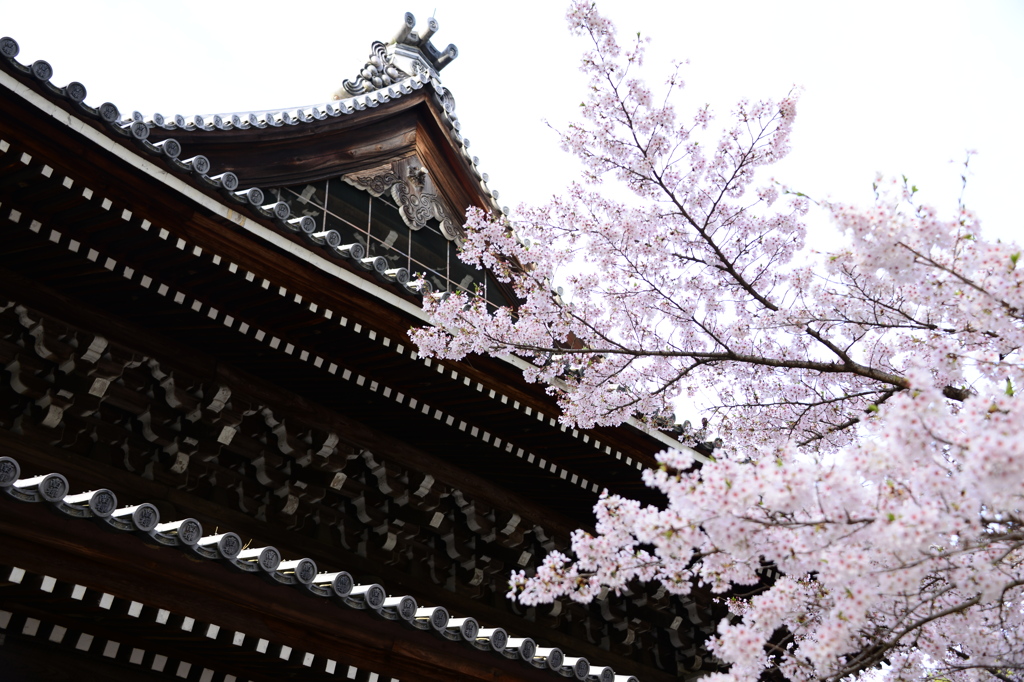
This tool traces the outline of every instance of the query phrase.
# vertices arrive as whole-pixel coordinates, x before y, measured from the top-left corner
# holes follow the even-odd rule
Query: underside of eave
[[[156,261],[142,254],[148,250],[133,246],[126,251],[111,243],[109,254],[140,272],[148,272],[157,281],[167,281],[177,289],[190,290],[196,286],[195,295],[210,301],[220,311],[228,304],[219,302],[219,293],[234,289],[233,278],[216,268],[202,277],[202,284],[163,273],[160,264],[171,258],[189,260],[186,253],[173,247],[176,240],[184,240],[188,254],[196,244],[204,254],[213,253],[257,276],[248,287],[256,294],[265,294],[264,280],[275,293],[279,285],[324,308],[341,311],[355,323],[361,323],[400,343],[408,344],[407,331],[422,321],[373,297],[368,291],[379,286],[367,277],[365,287],[345,285],[296,256],[259,241],[233,223],[196,207],[190,213],[187,203],[176,200],[170,189],[126,168],[98,150],[80,149],[81,153],[60,156],[63,141],[56,128],[41,136],[14,129],[14,140],[22,136],[33,144],[31,151],[56,167],[55,173],[68,173],[77,178],[103,177],[103,190],[95,189],[96,194],[110,199],[115,207],[133,207],[133,220],[150,218],[154,225],[148,232],[126,231],[121,237],[109,236],[128,245],[127,239],[149,239],[145,242],[162,254]],[[461,363],[449,363],[454,370],[504,394],[541,414],[554,414],[554,407],[540,385],[524,384],[516,369],[492,358],[473,357]],[[620,441],[620,447],[631,456],[649,456],[653,445],[633,442],[610,431],[606,442]],[[471,396],[479,395],[460,380],[457,388]],[[169,242],[154,234],[163,230],[170,232]],[[5,135],[11,130],[0,122],[0,131]],[[186,272],[188,267],[172,266],[172,270]],[[291,339],[290,334],[276,330],[284,339]],[[364,273],[351,273],[362,278]]]
[[[201,154],[209,158],[215,172],[231,171],[237,174],[242,186],[274,187],[308,183],[372,167],[395,158],[401,158],[415,151],[416,108],[424,104],[424,95],[418,93],[373,109],[311,124],[242,130],[169,130],[154,128],[150,139],[156,141],[173,138],[182,144],[183,156]]]

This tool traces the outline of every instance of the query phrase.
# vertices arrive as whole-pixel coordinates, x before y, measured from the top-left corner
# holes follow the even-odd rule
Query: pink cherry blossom
[[[512,575],[510,596],[529,605],[565,597],[586,602],[638,580],[659,582],[676,595],[707,587],[728,600],[734,617],[722,622],[709,646],[727,671],[708,678],[755,681],[768,668],[794,680],[839,679],[877,668],[878,678],[1023,679],[1024,656],[1024,406],[1014,391],[1024,384],[1024,269],[1020,246],[984,240],[978,217],[963,205],[950,217],[916,201],[916,189],[905,180],[876,179],[873,205],[821,204],[847,245],[833,254],[816,254],[803,246],[809,199],[761,177],[762,169],[786,156],[797,104],[794,92],[777,101],[739,102],[719,129],[709,106],[680,116],[674,106],[683,84],[677,69],[658,93],[640,78],[645,42],[619,46],[612,24],[584,2],[569,10],[570,30],[590,42],[581,64],[592,85],[581,120],[564,130],[561,146],[584,162],[584,179],[543,207],[520,209],[512,219],[470,213],[462,258],[512,285],[520,299],[514,310],[493,310],[471,292],[454,292],[425,302],[435,324],[413,334],[424,354],[456,359],[472,353],[512,354],[529,360],[526,380],[546,383],[558,396],[564,423],[584,428],[640,417],[657,426],[700,394],[718,396],[707,412],[707,437],[724,439],[711,460],[689,450],[692,434],[643,477],[668,500],[659,509],[606,493],[596,504],[596,534],[574,533],[571,557],[552,552],[536,570]],[[624,201],[600,190],[604,182],[622,182],[633,194]],[[765,583],[763,566],[774,566],[783,576]],[[737,588],[759,584],[764,588],[746,599]]]

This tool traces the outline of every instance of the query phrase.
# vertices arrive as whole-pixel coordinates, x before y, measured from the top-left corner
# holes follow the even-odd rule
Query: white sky
[[[738,97],[781,97],[795,84],[804,87],[791,155],[772,175],[811,196],[867,202],[874,173],[907,174],[927,199],[950,206],[959,191],[959,162],[968,148],[979,151],[966,199],[981,214],[987,233],[1024,242],[1018,206],[1024,181],[1024,126],[1020,123],[1024,92],[1024,2],[972,1],[750,2],[599,0],[597,5],[616,22],[624,39],[640,30],[654,39],[648,60],[649,82],[662,82],[669,59],[689,59],[681,116],[708,101],[724,118]],[[576,115],[583,97],[582,78],[576,71],[581,44],[566,34],[563,2],[472,3],[442,0],[355,2],[332,0],[144,3],[138,0],[52,0],[46,3],[0,0],[0,33],[15,38],[21,46],[20,62],[46,59],[54,67],[56,84],[77,80],[86,85],[90,105],[112,100],[123,112],[203,114],[280,108],[322,102],[364,64],[371,40],[391,38],[408,9],[423,23],[434,12],[441,27],[433,42],[440,47],[455,42],[461,54],[441,75],[444,83],[454,94],[463,131],[504,205],[544,201],[575,177],[575,164],[557,149],[557,139],[541,119],[559,127]]]

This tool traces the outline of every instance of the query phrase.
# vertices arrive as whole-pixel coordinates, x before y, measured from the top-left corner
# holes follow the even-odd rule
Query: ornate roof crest
[[[364,94],[389,86],[403,79],[425,73],[438,79],[438,72],[459,55],[457,48],[450,44],[441,52],[429,41],[440,25],[432,16],[428,21],[426,30],[419,34],[414,31],[415,17],[407,11],[400,29],[388,43],[374,41],[371,46],[371,53],[366,64],[354,79],[343,81],[343,87],[334,93],[334,99],[341,99],[348,96]]]

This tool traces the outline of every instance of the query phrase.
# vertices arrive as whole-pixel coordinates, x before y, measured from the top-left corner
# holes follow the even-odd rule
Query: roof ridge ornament
[[[353,80],[344,80],[341,88],[334,93],[333,98],[337,100],[349,96],[365,94],[393,85],[404,79],[425,74],[439,79],[438,73],[459,55],[456,45],[450,44],[440,52],[429,40],[440,26],[434,16],[428,20],[426,29],[420,35],[413,31],[416,21],[412,13],[406,12],[400,29],[388,43],[377,41],[372,42],[369,60]]]
[[[412,230],[422,229],[430,219],[437,219],[441,233],[449,240],[458,241],[463,237],[443,202],[427,170],[416,157],[406,157],[377,167],[343,175],[342,180],[377,197],[387,194],[397,203],[402,220]]]

